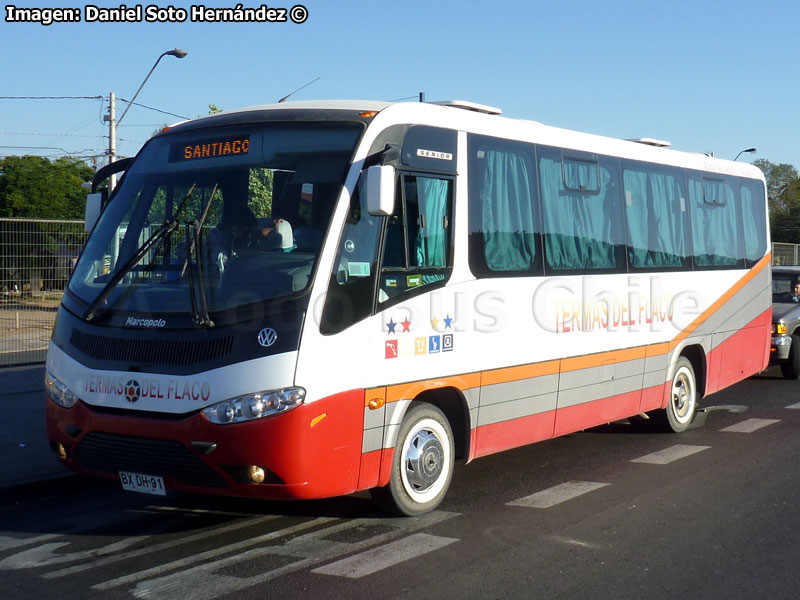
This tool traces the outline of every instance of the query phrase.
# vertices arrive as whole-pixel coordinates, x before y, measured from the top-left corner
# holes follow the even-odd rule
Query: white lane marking
[[[800,409],[800,402],[793,404],[786,407],[784,408],[791,409]]]
[[[506,505],[515,506],[520,506],[534,508],[548,508],[590,492],[611,485],[607,483],[571,481],[537,492],[533,494],[508,503]]]
[[[46,573],[41,576],[46,579],[52,579],[103,566],[117,562],[175,547],[179,545],[189,543],[209,537],[215,536],[246,527],[250,527],[279,518],[275,515],[269,515],[254,519],[249,519],[198,533],[194,535],[183,537],[159,544],[112,556],[98,559],[56,571]]]
[[[688,445],[683,445],[679,444],[632,460],[631,462],[648,464],[665,465],[710,448],[710,446]]]
[[[294,534],[304,530],[338,520],[332,517],[320,517],[315,519],[286,528],[278,530],[233,544],[228,545],[164,564],[145,570],[100,583],[93,586],[94,589],[104,590],[138,581],[151,576],[157,576],[172,570],[190,566],[207,559],[213,559],[224,554],[234,552],[282,537]]]
[[[748,433],[751,433],[765,427],[779,422],[779,420],[773,419],[762,419],[752,418],[719,430],[725,432]]]
[[[67,518],[80,521],[80,525],[74,526],[57,532],[40,535],[28,538],[16,538],[4,536],[0,536],[0,552],[22,546],[37,544],[64,536],[86,533],[94,529],[112,525],[117,525],[140,517],[131,511],[122,514],[118,511],[109,511],[91,514],[73,515]]]
[[[460,540],[453,538],[435,536],[423,533],[417,533],[405,538],[329,564],[311,571],[313,573],[358,579],[447,546]]]
[[[84,551],[56,553],[56,551],[70,545],[74,542],[69,541],[46,543],[10,556],[0,561],[0,570],[7,570],[33,568],[56,565],[110,555],[131,546],[151,538],[173,526],[179,519],[173,518],[149,528],[140,535],[129,536],[121,540],[102,547]]]
[[[141,581],[132,592],[134,597],[150,600],[173,600],[177,597],[185,597],[194,600],[209,600],[262,584],[275,578],[339,558],[344,555],[362,551],[369,547],[388,542],[414,531],[428,527],[459,514],[442,511],[434,511],[413,519],[406,518],[388,519],[369,518],[357,519],[305,534],[273,546],[267,545],[155,579]],[[330,539],[334,534],[358,527],[386,527],[392,530],[355,543],[336,541]],[[243,564],[249,561],[252,565],[264,564],[267,570],[248,577],[234,576],[224,573],[225,568]],[[298,560],[269,570],[269,557],[275,555],[297,558]]]

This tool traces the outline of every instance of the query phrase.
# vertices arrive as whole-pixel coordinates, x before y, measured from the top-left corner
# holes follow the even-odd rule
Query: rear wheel
[[[395,447],[389,485],[371,490],[372,496],[383,509],[393,514],[413,516],[428,512],[437,506],[446,494],[452,476],[454,461],[454,445],[452,431],[444,414],[433,405],[422,403],[410,408],[402,422]]]
[[[783,377],[791,379],[796,379],[800,378],[800,336],[796,335],[792,335],[789,355],[787,360],[780,363],[780,366]]]
[[[695,416],[697,405],[697,389],[695,373],[691,363],[686,357],[679,357],[672,380],[669,401],[666,409],[652,413],[651,418],[659,428],[666,431],[681,432],[689,428]]]

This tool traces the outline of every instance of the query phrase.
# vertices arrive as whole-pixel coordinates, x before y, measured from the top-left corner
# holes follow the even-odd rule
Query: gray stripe
[[[665,372],[669,364],[669,353],[664,353],[666,354],[648,357],[645,360],[644,373]]]
[[[643,389],[646,389],[662,385],[667,381],[666,370],[656,371],[644,374],[643,383]]]
[[[373,410],[368,407],[364,407],[364,429],[366,430],[379,427],[383,427],[385,416],[385,406],[377,410]]]
[[[558,374],[552,374],[490,385],[482,387],[480,397],[480,403],[481,407],[517,399],[522,399],[556,392],[558,388]]]
[[[560,376],[559,390],[563,391],[577,388],[581,388],[596,384],[615,381],[641,375],[644,371],[645,359],[636,359],[620,362],[610,362],[601,366],[562,372]]]
[[[477,409],[480,403],[481,394],[481,390],[480,386],[475,388],[471,388],[463,391],[465,397],[467,402],[468,408],[470,412],[474,409]]]
[[[558,408],[563,408],[578,405],[635,391],[641,390],[643,378],[642,374],[638,374],[633,376],[574,389],[560,391],[558,397]]]
[[[478,414],[478,427],[482,426],[533,415],[555,410],[557,398],[557,393],[553,393],[539,395],[526,398],[517,399],[502,403],[494,404],[480,407]]]
[[[375,429],[366,430],[363,432],[362,445],[362,453],[366,453],[382,449],[383,436],[383,432],[382,428],[377,428]]]

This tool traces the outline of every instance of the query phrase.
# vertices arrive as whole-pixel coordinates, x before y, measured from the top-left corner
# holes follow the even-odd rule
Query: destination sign
[[[199,141],[187,144],[176,144],[172,145],[170,153],[170,162],[182,162],[203,159],[218,158],[248,154],[250,145],[249,136],[236,136],[223,138]]]

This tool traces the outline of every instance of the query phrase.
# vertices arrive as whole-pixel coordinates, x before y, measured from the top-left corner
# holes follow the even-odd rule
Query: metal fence
[[[45,220],[0,218],[0,366],[5,366],[44,361],[48,342],[59,303],[68,279],[87,236],[83,222],[78,220]]]
[[[796,265],[800,264],[800,244],[782,243],[774,242],[772,245],[773,265]]]

